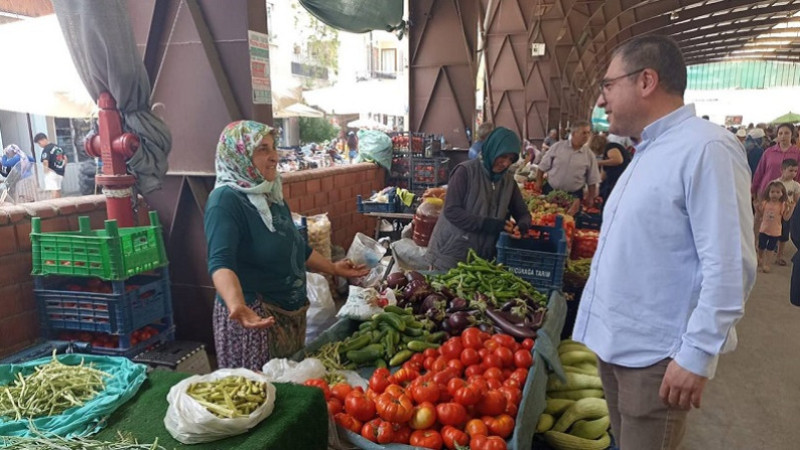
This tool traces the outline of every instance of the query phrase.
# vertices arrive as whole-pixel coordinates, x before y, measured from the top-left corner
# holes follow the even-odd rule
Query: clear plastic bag
[[[306,336],[306,343],[310,343],[323,331],[335,322],[336,309],[328,281],[324,276],[314,273],[307,273],[307,295],[310,304],[307,313]]]
[[[323,377],[327,370],[320,360],[313,358],[307,358],[300,362],[293,361],[285,358],[276,358],[270,360],[263,366],[262,370],[266,378],[273,382],[289,382],[299,384],[303,383],[309,379]]]
[[[263,374],[259,374],[251,370],[238,368],[239,369],[221,369],[206,375],[199,375],[188,377],[172,387],[167,396],[169,405],[164,421],[164,425],[173,438],[184,444],[210,442],[247,432],[273,413],[276,394],[275,388]],[[186,393],[189,386],[195,383],[212,381],[224,378],[230,376],[241,376],[258,382],[267,382],[267,393],[265,402],[247,417],[235,418],[220,418],[213,414]]]
[[[381,259],[386,252],[386,248],[373,239],[360,232],[355,235],[346,257],[356,264],[363,264],[372,269],[379,265]]]
[[[331,223],[328,217],[327,213],[307,217],[308,237],[308,242],[311,247],[327,259],[331,261]]]

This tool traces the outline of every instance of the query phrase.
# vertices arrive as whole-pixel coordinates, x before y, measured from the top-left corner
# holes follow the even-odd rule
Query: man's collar
[[[656,139],[662,134],[676,125],[689,118],[696,116],[695,108],[693,104],[687,104],[658,119],[645,127],[642,133],[642,141],[651,141]]]

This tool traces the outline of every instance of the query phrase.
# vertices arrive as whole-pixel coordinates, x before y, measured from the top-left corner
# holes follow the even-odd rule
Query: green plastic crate
[[[106,220],[104,229],[91,231],[88,217],[79,217],[79,231],[63,232],[41,232],[41,222],[39,217],[31,218],[32,230],[31,234],[33,262],[33,275],[60,275],[96,277],[106,280],[123,280],[134,275],[164,266],[168,263],[165,251],[161,226],[156,213],[152,210],[149,214],[151,226],[119,228],[115,220]]]

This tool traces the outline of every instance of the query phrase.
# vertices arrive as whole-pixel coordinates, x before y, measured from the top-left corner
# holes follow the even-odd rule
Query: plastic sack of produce
[[[91,376],[86,372],[99,371],[109,375],[107,376],[95,372],[103,381],[104,387],[98,389],[97,393],[80,406],[70,407],[57,415],[36,417],[31,420],[24,416],[20,419],[8,416],[7,405],[0,399],[0,436],[32,436],[28,425],[34,426],[40,433],[60,435],[67,438],[92,434],[105,427],[105,419],[119,407],[132,398],[146,378],[146,366],[134,363],[127,358],[78,354],[57,355],[57,362],[53,362],[53,357],[46,357],[19,364],[0,365],[0,396],[7,399],[14,398],[14,408],[19,409],[24,405],[26,395],[14,391],[19,375],[26,377],[26,392],[38,396],[40,404],[45,400],[57,399],[50,388],[42,387],[42,391],[37,392],[35,386],[51,382],[64,392],[66,388],[64,374],[69,371],[75,374],[79,385]],[[41,383],[28,377],[39,367],[43,367],[46,380]],[[82,365],[93,370],[77,370],[70,367]],[[50,371],[59,372],[60,376],[51,375]]]
[[[425,258],[427,251],[427,247],[422,247],[418,245],[410,238],[406,238],[396,241],[391,244],[392,253],[399,268],[406,270],[427,270],[430,265]]]
[[[311,247],[327,259],[331,261],[331,223],[328,217],[327,213],[307,217],[308,237],[308,244]]]
[[[335,322],[336,309],[330,289],[328,281],[323,275],[312,273],[307,273],[307,295],[310,304],[307,313],[306,335],[305,342],[309,343],[315,339],[319,334]]]
[[[392,142],[390,137],[384,132],[372,130],[360,130],[358,133],[358,148],[359,154],[357,162],[374,162],[387,170],[391,170],[392,156]]]
[[[368,320],[374,315],[382,312],[384,307],[388,305],[396,305],[397,303],[394,293],[390,288],[380,293],[375,288],[363,288],[356,286],[350,286],[348,298],[346,303],[338,312],[336,317],[343,318],[345,317],[357,320]]]
[[[347,258],[356,264],[363,264],[371,269],[377,266],[386,252],[386,248],[373,239],[360,232],[355,235],[347,254]]]
[[[269,381],[267,377],[247,369],[221,369],[206,375],[192,376],[183,380],[171,388],[167,396],[169,405],[164,420],[164,425],[173,438],[184,444],[189,444],[209,442],[245,433],[270,416],[273,411],[276,394],[275,388]],[[249,386],[253,393],[259,389],[252,387],[264,385],[264,389],[257,394],[247,394],[246,397],[254,395],[263,400],[259,403],[245,397],[242,401],[260,404],[253,410],[245,415],[248,407],[246,403],[236,405],[237,412],[234,417],[223,417],[232,411],[229,406],[221,406],[214,401],[204,401],[204,405],[195,396],[206,395],[207,382],[222,382],[229,377],[240,377],[249,381],[240,382],[240,386]],[[225,392],[219,401],[224,405],[227,400],[238,402],[240,398]],[[219,393],[227,388],[222,386],[217,388]],[[210,409],[215,409],[218,413],[212,413]]]
[[[313,378],[321,378],[326,374],[326,369],[322,362],[315,358],[307,358],[299,362],[284,358],[276,358],[270,360],[264,365],[262,370],[265,377],[272,382],[287,382],[301,384],[307,380]]]

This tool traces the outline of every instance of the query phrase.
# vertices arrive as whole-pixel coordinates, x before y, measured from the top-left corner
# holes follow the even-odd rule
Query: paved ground
[[[753,292],[746,306],[745,316],[737,327],[739,346],[736,351],[721,358],[716,376],[707,386],[701,409],[690,412],[684,450],[707,450],[756,449],[785,450],[800,449],[800,336],[800,308],[792,306],[788,299],[791,267],[774,267],[772,273],[759,275]]]

